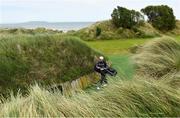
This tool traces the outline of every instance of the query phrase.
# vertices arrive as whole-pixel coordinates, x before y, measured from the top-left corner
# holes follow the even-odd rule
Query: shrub
[[[101,34],[101,28],[97,27],[96,28],[96,37],[100,36]]]
[[[104,32],[102,32],[100,36],[97,38],[103,40],[107,40],[116,39],[117,38],[115,33],[108,31]]]
[[[173,9],[166,5],[163,5],[159,6],[148,6],[145,8],[140,10],[146,15],[147,15],[149,22],[151,22],[153,26],[160,30],[165,30],[163,31],[171,30],[175,28],[176,20],[175,22],[175,17],[173,13]]]
[[[118,5],[118,7],[114,9],[112,15],[111,13],[113,24],[114,22],[115,26],[119,28],[120,27],[127,28],[131,28],[136,25],[140,23],[140,21],[142,21],[144,19],[140,12],[134,10],[130,10],[126,8],[122,7],[119,7]]]

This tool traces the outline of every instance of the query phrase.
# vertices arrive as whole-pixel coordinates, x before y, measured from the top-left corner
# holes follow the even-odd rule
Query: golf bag
[[[117,75],[117,71],[115,69],[108,67],[110,68],[105,69],[106,74],[109,74],[111,76],[116,76]]]
[[[94,70],[99,73],[103,72],[102,71],[106,73],[104,74],[107,74],[111,76],[116,76],[117,75],[117,71],[114,69],[109,67],[107,68],[102,69],[104,70],[99,69],[95,66],[94,65]]]

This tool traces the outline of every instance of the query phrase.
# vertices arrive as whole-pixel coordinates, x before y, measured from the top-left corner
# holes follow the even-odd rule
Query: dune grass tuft
[[[135,54],[133,58],[136,65],[137,69],[138,72],[152,76],[160,77],[169,73],[173,72],[179,72],[180,70],[180,43],[177,41],[171,38],[168,37],[165,37],[161,38],[155,39],[146,44],[138,50],[137,54]]]
[[[78,93],[69,97],[62,96],[59,91],[52,93],[43,89],[37,85],[34,86],[29,89],[29,94],[26,98],[19,95],[15,97],[12,97],[7,101],[0,104],[0,116],[8,117],[13,116],[22,117],[49,116],[53,117],[57,116],[66,117],[93,117],[97,116],[112,117],[137,116],[147,117],[150,116],[170,116],[168,117],[175,116],[180,116],[180,90],[169,86],[168,81],[165,82],[164,80],[169,80],[169,78],[158,80],[153,79],[150,81],[141,77],[141,79],[135,79],[127,81],[116,77],[116,80],[110,80],[110,84],[105,88],[101,91],[91,91],[87,93],[85,92]]]
[[[95,51],[84,43],[79,39],[75,37],[66,37],[58,35],[48,35],[42,34],[44,35],[34,35],[36,36],[28,35],[22,35],[2,37],[0,39],[0,93],[6,93],[8,89],[17,91],[18,89],[25,90],[27,86],[34,83],[35,81],[43,84],[48,85],[52,83],[59,83],[71,80],[76,79],[93,71],[94,57],[99,55],[99,53]]]

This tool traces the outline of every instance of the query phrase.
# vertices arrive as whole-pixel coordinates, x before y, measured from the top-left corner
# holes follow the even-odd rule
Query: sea
[[[5,28],[20,28],[33,29],[42,27],[45,28],[50,29],[63,31],[65,32],[71,30],[78,30],[89,26],[93,24],[95,22],[44,22],[38,21],[34,21],[32,22],[18,23],[4,24],[0,24],[0,29]]]

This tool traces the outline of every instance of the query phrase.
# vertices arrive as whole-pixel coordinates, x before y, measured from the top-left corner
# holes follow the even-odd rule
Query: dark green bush
[[[141,14],[140,12],[134,10],[130,10],[126,8],[118,6],[118,7],[114,9],[112,15],[111,13],[112,19],[112,20],[115,26],[119,28],[119,27],[128,28],[129,28],[129,29],[138,24],[142,21],[144,20],[144,18]]]
[[[96,28],[96,37],[100,36],[101,34],[101,28],[97,27]]]
[[[159,6],[148,6],[145,8],[140,10],[146,15],[147,15],[149,22],[153,24],[152,25],[156,28],[160,30],[165,30],[163,31],[171,30],[175,28],[176,20],[175,22],[175,17],[173,13],[173,9],[166,5],[163,5]]]

